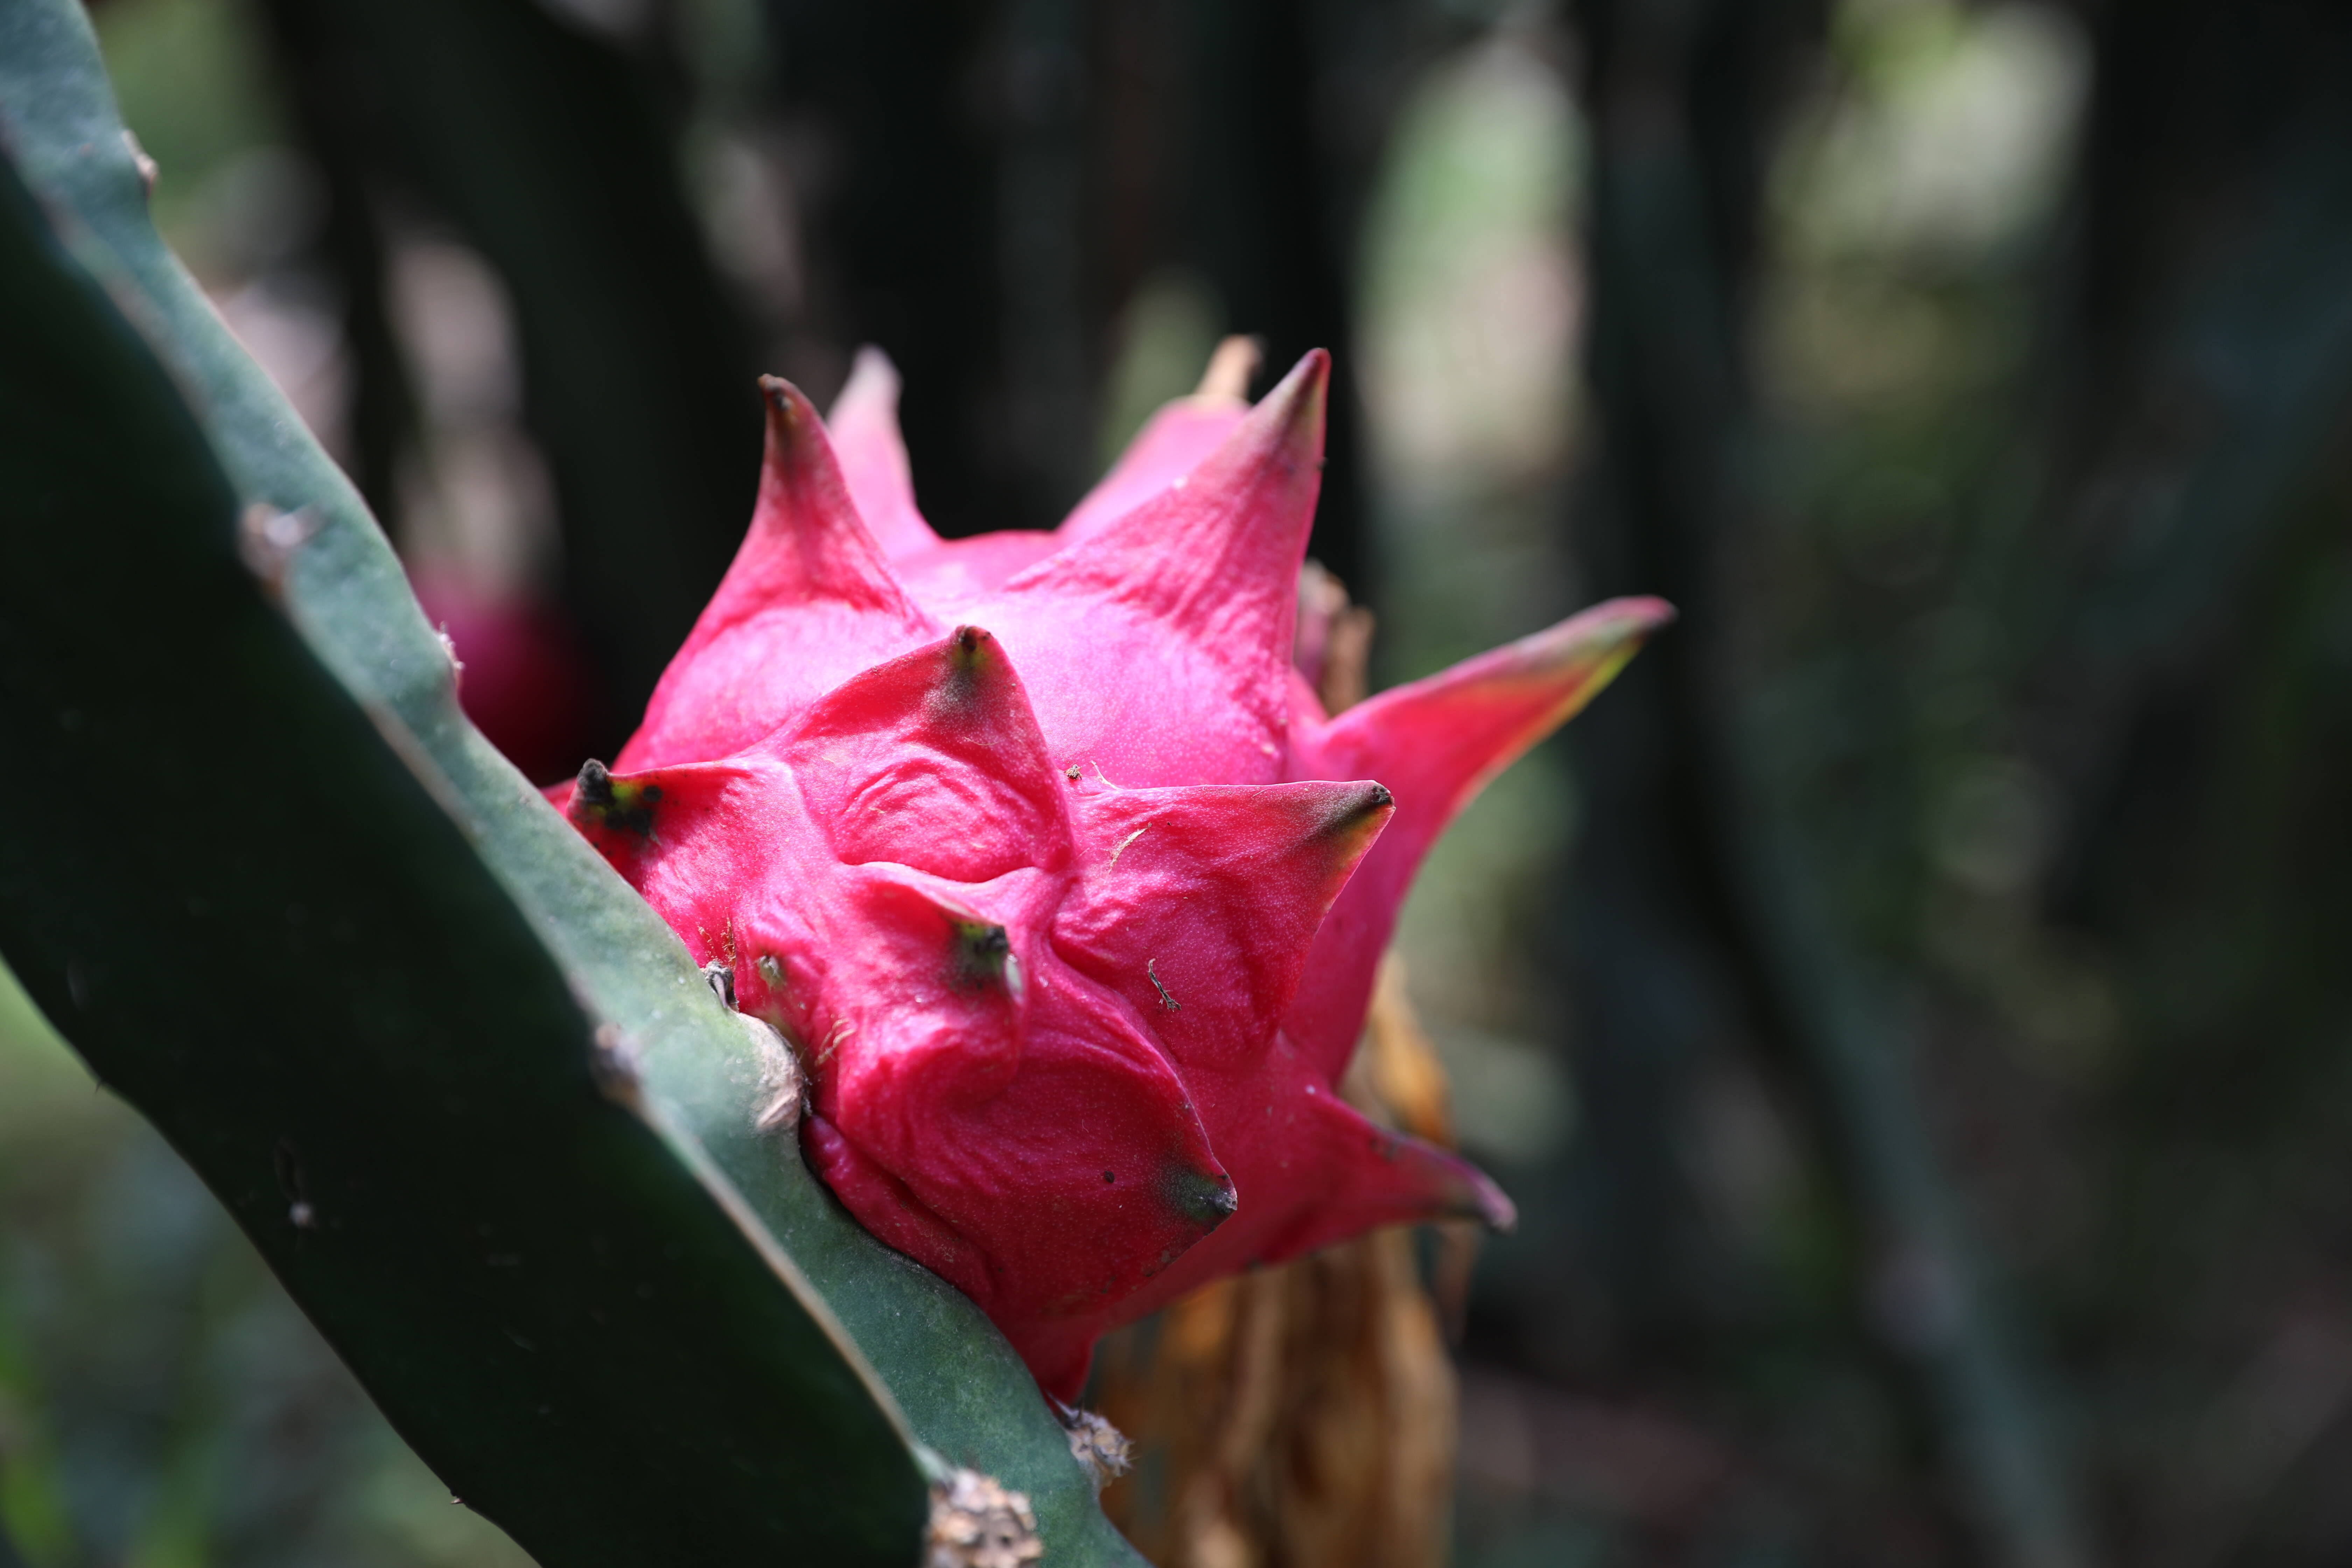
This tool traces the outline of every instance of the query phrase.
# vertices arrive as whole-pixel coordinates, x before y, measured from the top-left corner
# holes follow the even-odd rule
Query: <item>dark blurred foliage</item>
[[[462,232],[509,281],[526,365],[524,420],[547,454],[565,533],[561,585],[609,677],[616,720],[636,711],[733,552],[750,501],[759,415],[748,336],[709,264],[677,174],[679,85],[528,0],[425,0],[388,6],[370,0],[267,0],[264,9],[300,128],[327,180],[329,260],[342,279],[354,374],[354,458],[384,509],[403,429],[403,370],[383,318],[382,221],[372,209],[410,201]]]
[[[740,535],[756,468],[755,368],[831,395],[861,342],[893,354],[920,499],[946,532],[1049,525],[1152,399],[1183,390],[1218,331],[1262,334],[1272,371],[1326,343],[1342,369],[1316,552],[1381,614],[1385,674],[1412,676],[1608,592],[1665,593],[1685,615],[1569,733],[1496,786],[1434,862],[1402,939],[1473,1144],[1523,1204],[1522,1232],[1488,1248],[1467,1313],[1460,1549],[1464,1563],[2326,1564],[2352,1553],[2352,991],[2337,956],[2352,935],[2352,477],[2338,456],[2352,380],[2352,16],[2322,3],[1582,0],[1560,11],[1433,0],[110,0],[100,14],[137,126],[165,170],[158,201],[235,323],[323,321],[339,365],[332,439],[424,572],[474,571],[470,612],[585,641],[600,684],[546,755],[610,752]],[[161,1149],[103,1102],[1,1060],[0,1200],[0,1517],[31,1563],[498,1560],[502,1544],[445,1503]],[[1553,183],[1559,215],[1508,217],[1558,275],[1429,260],[1484,223],[1520,168]],[[1984,181],[2046,111],[2047,189],[1979,222]],[[1543,157],[1479,161],[1456,131],[1482,114]],[[1510,380],[1526,342],[1580,374]],[[230,83],[188,108],[155,81]]]
[[[890,353],[907,380],[902,416],[927,515],[947,534],[1051,525],[1097,472],[1094,405],[1118,312],[1155,268],[1190,268],[1220,297],[1231,324],[1263,337],[1272,374],[1311,348],[1346,341],[1351,284],[1349,243],[1387,112],[1414,65],[1465,26],[1394,1],[1320,7],[1307,0],[1008,0],[1001,5],[840,6],[817,0],[765,0],[776,104],[803,170],[808,312],[826,347],[872,341]],[[1341,362],[1335,386],[1328,476],[1314,549],[1344,579],[1361,582],[1370,565],[1356,458],[1360,418],[1350,364]]]

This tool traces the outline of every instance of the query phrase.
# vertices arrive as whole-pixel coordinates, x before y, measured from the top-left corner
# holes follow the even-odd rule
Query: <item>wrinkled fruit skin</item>
[[[804,1156],[869,1230],[965,1290],[1006,1333],[1052,1396],[1075,1401],[1097,1335],[1223,1273],[1291,1257],[1376,1226],[1457,1214],[1507,1226],[1511,1205],[1486,1178],[1450,1153],[1368,1122],[1333,1092],[1361,1026],[1376,963],[1414,868],[1437,832],[1486,779],[1578,709],[1672,613],[1656,600],[1619,600],[1462,666],[1327,717],[1294,662],[1301,559],[1318,488],[1328,359],[1317,352],[1256,405],[1203,395],[1170,405],[1058,531],[939,541],[916,511],[895,416],[896,376],[869,353],[824,425],[795,388],[768,379],[768,452],[754,520],[740,552],[610,772],[592,763],[557,803],[681,935],[698,962],[730,966],[738,1005],[782,1030],[808,1068]]]

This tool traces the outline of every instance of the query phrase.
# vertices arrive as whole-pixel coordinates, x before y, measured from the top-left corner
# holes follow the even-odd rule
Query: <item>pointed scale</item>
[[[1223,443],[1250,410],[1244,391],[1256,363],[1255,345],[1235,338],[1221,347],[1198,392],[1163,405],[1129,443],[1110,470],[1054,532],[1010,530],[943,542],[923,522],[915,505],[905,449],[896,416],[899,381],[887,356],[871,345],[860,350],[850,379],[826,420],[857,510],[905,584],[935,615],[959,615],[1024,568],[1106,528],[1185,476]]]
[[[954,1281],[1019,1342],[1024,1324],[1074,1318],[1094,1323],[1224,1221],[1236,1206],[1235,1190],[1177,1072],[1110,998],[1065,968],[1037,934],[1055,879],[1029,870],[977,889],[881,862],[826,877],[819,867],[788,892],[792,911],[772,895],[742,928],[748,948],[782,950],[794,984],[811,992],[805,1047],[814,1081],[808,1152],[819,1172],[861,1221]],[[786,930],[810,901],[830,906],[812,924],[839,933],[832,942]]]
[[[1494,1229],[1510,1229],[1517,1218],[1510,1202],[1490,1180],[1462,1158],[1415,1138],[1374,1125],[1346,1105],[1284,1037],[1277,1037],[1272,1054],[1251,1074],[1222,1086],[1211,1073],[1187,1074],[1202,1104],[1212,1140],[1227,1164],[1241,1196],[1237,1214],[1119,1306],[1115,1323],[1139,1319],[1210,1281],[1258,1265],[1277,1263],[1373,1226],[1451,1217],[1480,1220]]]
[[[988,631],[959,626],[945,641],[915,650],[856,676],[814,705],[781,744],[814,819],[826,826],[835,850],[845,863],[891,860],[965,882],[982,882],[1021,867],[1059,866],[1067,857],[1070,830],[1063,811],[1062,790],[1025,692],[1002,646]]]
[[[1286,1192],[1289,1212],[1250,1238],[1253,1260],[1278,1263],[1378,1226],[1448,1218],[1477,1220],[1495,1231],[1510,1231],[1517,1224],[1516,1208],[1492,1180],[1459,1156],[1404,1132],[1377,1125],[1319,1084],[1292,1100],[1297,1111],[1282,1147],[1293,1180]],[[1214,1267],[1214,1258],[1202,1258],[1197,1267]]]
[[[1312,776],[1377,777],[1391,787],[1398,802],[1395,818],[1333,908],[1317,938],[1304,983],[1286,1024],[1289,1035],[1330,1079],[1336,1078],[1357,1041],[1376,966],[1412,877],[1431,843],[1465,804],[1495,774],[1571,716],[1612,679],[1649,634],[1673,619],[1673,608],[1653,597],[1607,601],[1550,628],[1418,681],[1385,691],[1297,736],[1296,770]]]
[[[1253,337],[1234,335],[1220,342],[1194,394],[1162,405],[1130,441],[1103,479],[1077,505],[1057,531],[1064,545],[1088,538],[1167,489],[1220,447],[1248,413],[1247,388],[1262,363],[1263,344]]]
[[[766,454],[752,524],[723,582],[656,689],[642,726],[616,761],[624,770],[723,757],[744,749],[789,716],[857,671],[939,636],[941,628],[907,595],[858,515],[821,421],[800,391],[777,377],[761,378],[767,410]]]
[[[1318,926],[1389,818],[1394,801],[1378,783],[1312,783],[1256,786],[1193,786],[1110,792],[1081,796],[1076,810],[1081,880],[1055,919],[1055,950],[1073,966],[1128,1000],[1182,1068],[1240,1069],[1258,1060],[1293,998]]]
[[[908,456],[897,415],[901,379],[886,353],[870,344],[858,350],[850,376],[824,421],[855,509],[885,558],[895,562],[937,545],[940,542],[918,510]]]
[[[1273,783],[1282,777],[1289,658],[1297,610],[1297,580],[1319,484],[1328,359],[1314,351],[1254,408],[1211,457],[1150,502],[1015,576],[987,602],[985,615],[1025,672],[1044,730],[1063,760],[1089,762],[1118,785],[1138,787],[1210,782]]]
[[[859,350],[851,375],[824,421],[856,511],[906,589],[938,617],[955,616],[1017,573],[1060,548],[1055,534],[1035,531],[1000,531],[958,540],[941,540],[920,515],[913,491],[911,471],[896,412],[900,388],[898,374],[883,351],[869,345]]]
[[[1159,497],[1176,479],[1188,475],[1223,443],[1248,413],[1249,405],[1242,397],[1227,393],[1198,393],[1167,403],[1153,415],[1099,482],[1080,500],[1058,529],[1059,541],[1065,545],[1093,537],[1140,506]]]
[[[757,808],[761,779],[757,768],[732,762],[684,764],[617,775],[592,759],[556,805],[619,872],[659,904],[649,886],[656,875],[707,900],[758,876],[765,860],[728,825]]]

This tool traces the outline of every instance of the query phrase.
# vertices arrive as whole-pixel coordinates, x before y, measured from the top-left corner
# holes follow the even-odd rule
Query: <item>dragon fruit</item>
[[[843,1204],[877,1237],[959,1286],[999,1324],[1052,1397],[1075,1402],[1097,1336],[1212,1279],[1384,1225],[1452,1215],[1507,1226],[1512,1206],[1490,1181],[1454,1155],[1367,1121],[1334,1093],[1364,1018],[1374,967],[1415,866],[1441,827],[1485,781],[1582,704],[1672,612],[1655,599],[1616,600],[1519,642],[1328,717],[1295,664],[1301,564],[1319,482],[1328,356],[1314,352],[1257,405],[1208,392],[1165,407],[1059,529],[940,541],[917,511],[896,418],[897,376],[869,350],[824,424],[796,388],[766,378],[767,456],[749,537],[611,769],[591,763],[557,802],[706,963],[726,966],[737,1005],[782,1032],[806,1069],[802,1152]]]

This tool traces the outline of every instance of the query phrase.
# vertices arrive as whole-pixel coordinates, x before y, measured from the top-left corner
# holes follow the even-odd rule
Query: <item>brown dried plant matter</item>
[[[1412,1231],[1391,1228],[1294,1262],[1217,1282],[1102,1343],[1095,1404],[1134,1444],[1136,1471],[1102,1492],[1108,1515],[1159,1568],[1434,1568],[1444,1561],[1457,1436],[1458,1389],[1432,1290],[1423,1283]],[[1363,1037],[1341,1089],[1357,1110],[1435,1142],[1452,1142],[1446,1079],[1407,1001],[1401,961],[1385,959]],[[1363,695],[1370,616],[1354,611],[1325,656],[1319,686],[1333,710]],[[1459,1300],[1475,1240],[1468,1227],[1445,1227],[1438,1250],[1438,1293]]]
[[[932,1489],[922,1568],[1024,1568],[1041,1560],[1044,1550],[1029,1500],[1024,1493],[1008,1490],[992,1478],[969,1469],[958,1469]]]

